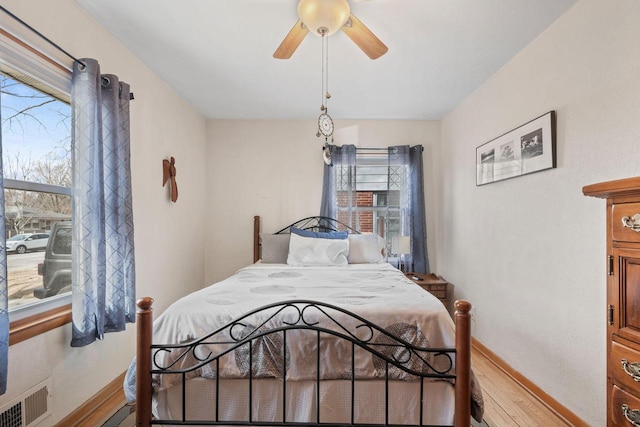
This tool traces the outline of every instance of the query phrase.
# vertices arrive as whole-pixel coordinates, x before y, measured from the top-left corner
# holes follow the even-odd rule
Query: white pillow
[[[382,252],[384,246],[384,239],[379,236],[372,234],[351,234],[348,236],[349,244],[349,250],[348,261],[350,264],[367,263],[381,263],[385,261]]]
[[[298,266],[343,266],[348,264],[347,258],[349,251],[349,239],[330,239],[307,237],[300,236],[296,234],[290,234],[289,251],[287,260],[287,264]]]

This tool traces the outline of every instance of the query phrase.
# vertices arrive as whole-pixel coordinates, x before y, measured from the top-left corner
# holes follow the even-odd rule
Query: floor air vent
[[[0,409],[0,426],[5,427],[34,427],[50,414],[49,407],[49,400],[51,392],[51,379],[47,379],[10,402],[9,404]]]

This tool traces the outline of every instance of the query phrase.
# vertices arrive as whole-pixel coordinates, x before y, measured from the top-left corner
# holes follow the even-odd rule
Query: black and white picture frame
[[[556,167],[556,158],[555,111],[551,111],[539,117],[476,148],[476,185],[478,186]]]

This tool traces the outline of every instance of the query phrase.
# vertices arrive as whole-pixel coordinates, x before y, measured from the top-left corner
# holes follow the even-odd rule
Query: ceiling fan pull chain
[[[329,90],[329,63],[328,65],[329,57],[329,51],[328,53],[329,48],[328,43],[329,45],[329,41],[328,37],[325,37],[326,41],[325,42],[325,51],[326,73],[326,77],[324,96],[326,100],[327,107],[328,109],[328,101],[331,96]]]
[[[328,39],[323,32],[321,35],[321,61],[322,65],[321,96],[321,111],[327,111],[326,93],[328,92],[327,83],[328,66],[327,61],[326,48]]]
[[[324,36],[321,35],[321,95],[324,91],[324,76],[325,72],[324,55]],[[325,111],[325,107],[324,98],[325,97],[321,96],[321,111],[323,112]]]

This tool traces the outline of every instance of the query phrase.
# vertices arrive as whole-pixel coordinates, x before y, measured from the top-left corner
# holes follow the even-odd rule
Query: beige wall
[[[640,3],[636,0],[581,0],[540,36],[442,121],[442,190],[437,257],[441,272],[456,285],[456,297],[466,297],[476,305],[473,332],[476,338],[537,385],[591,425],[604,425],[606,416],[605,327],[605,201],[583,197],[580,189],[589,183],[640,175],[640,26]],[[480,187],[475,187],[475,147],[550,110],[557,110],[557,140],[558,168]]]
[[[102,71],[115,74],[130,84],[136,98],[131,105],[132,176],[135,230],[137,296],[151,295],[155,298],[156,315],[177,298],[202,286],[204,277],[203,240],[204,218],[205,120],[90,17],[72,0],[47,1],[35,0],[3,0],[1,4],[77,57],[93,57],[100,61]],[[126,332],[106,335],[104,340],[82,348],[69,347],[71,326],[67,325],[11,347],[9,353],[9,376],[7,393],[0,397],[0,406],[47,378],[52,377],[53,413],[44,425],[51,425],[63,418],[120,374],[127,368],[135,351],[135,325],[129,325]],[[162,177],[161,160],[175,155],[180,196],[177,204],[169,202],[167,190],[161,186]]]
[[[207,124],[207,163],[206,224],[205,277],[208,284],[217,281],[252,262],[253,215],[260,215],[263,219],[263,231],[274,232],[298,219],[319,214],[322,189],[323,165],[321,150],[323,140],[316,137],[317,122],[313,120],[250,121],[246,120],[209,120]],[[435,222],[435,202],[430,196],[436,193],[438,172],[437,163],[440,127],[438,122],[422,121],[361,121],[335,120],[336,128],[335,143],[339,145],[350,143],[363,147],[386,147],[390,145],[411,145],[422,144],[424,148],[425,190],[427,197],[428,232],[434,232]],[[429,251],[435,252],[435,239],[429,239]],[[431,266],[436,268],[433,260]]]

